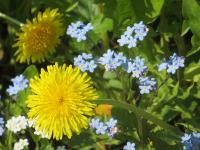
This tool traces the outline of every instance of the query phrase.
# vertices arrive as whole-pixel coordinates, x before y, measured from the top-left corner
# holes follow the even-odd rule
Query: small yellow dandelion
[[[63,35],[64,33],[64,29],[61,16],[62,16],[58,11],[58,9],[54,9],[50,10],[48,7],[43,13],[39,12],[37,16],[38,17],[33,18],[32,22],[28,20],[26,24],[22,25],[21,30],[21,32],[17,34],[18,38],[17,37],[17,42],[12,46],[18,48],[15,54],[18,57],[15,59],[21,63],[28,62],[26,63],[35,62],[43,62],[46,57],[54,52],[55,52],[55,48],[60,42],[60,41],[59,37]]]
[[[52,137],[58,140],[62,139],[63,135],[67,135],[68,138],[71,138],[73,132],[79,134],[82,128],[87,128],[89,119],[88,117],[94,115],[94,110],[95,104],[91,103],[91,101],[97,99],[97,94],[95,90],[92,85],[93,84],[89,76],[85,73],[80,72],[79,68],[72,68],[72,66],[68,66],[64,65],[60,68],[57,63],[55,65],[51,65],[47,67],[47,72],[43,68],[39,77],[35,77],[30,80],[30,85],[31,93],[28,97],[27,103],[27,107],[29,108],[28,116],[30,120],[35,120],[35,125],[39,130],[48,135],[48,139]]]
[[[96,114],[102,116],[100,115],[105,115],[110,116],[111,114],[112,109],[112,105],[106,104],[100,104],[102,105],[98,105],[95,109]]]

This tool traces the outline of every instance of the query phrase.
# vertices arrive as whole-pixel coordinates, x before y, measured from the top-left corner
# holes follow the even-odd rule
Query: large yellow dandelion
[[[94,109],[95,105],[91,102],[97,98],[96,90],[95,90],[92,85],[93,84],[89,76],[85,73],[80,72],[79,68],[72,68],[72,66],[68,66],[64,65],[60,68],[57,63],[55,65],[51,65],[47,67],[47,72],[43,68],[39,77],[35,77],[30,80],[31,95],[28,96],[27,105],[29,109],[28,116],[30,120],[35,120],[35,125],[37,129],[48,135],[48,139],[52,137],[58,140],[62,139],[63,135],[67,135],[68,138],[71,138],[73,132],[79,134],[82,128],[87,128],[89,119],[88,117],[94,115]]]
[[[22,25],[21,30],[22,31],[16,35],[18,36],[17,41],[13,46],[18,48],[15,54],[18,57],[15,59],[21,63],[27,62],[28,64],[31,60],[34,64],[34,62],[43,62],[46,57],[54,52],[55,52],[55,48],[60,42],[60,41],[59,37],[64,34],[64,29],[61,16],[62,16],[58,11],[58,9],[54,9],[50,10],[48,7],[43,13],[39,12],[37,16],[38,17],[33,18],[32,22],[28,20],[26,24]]]

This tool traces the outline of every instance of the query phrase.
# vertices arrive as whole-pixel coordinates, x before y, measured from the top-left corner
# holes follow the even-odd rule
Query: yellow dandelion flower
[[[97,99],[97,95],[96,91],[92,86],[92,82],[90,77],[85,73],[81,73],[79,68],[72,68],[72,65],[68,66],[64,65],[60,68],[57,63],[55,65],[51,65],[47,67],[47,72],[43,68],[39,77],[35,77],[32,79],[30,81],[31,94],[28,96],[27,105],[29,109],[28,116],[30,120],[35,120],[35,125],[39,130],[48,135],[48,139],[52,137],[58,140],[62,139],[63,135],[67,135],[68,138],[71,138],[73,132],[79,134],[82,128],[87,128],[89,119],[88,117],[94,115],[94,110],[95,104],[90,102]]]
[[[60,42],[60,41],[59,37],[63,35],[64,33],[64,29],[62,21],[62,16],[58,11],[58,9],[54,9],[50,10],[51,9],[46,9],[43,13],[39,12],[37,16],[38,17],[33,18],[32,22],[28,20],[26,24],[22,25],[21,30],[21,32],[17,34],[18,38],[17,37],[17,42],[12,46],[18,48],[15,54],[18,57],[15,59],[21,63],[27,62],[28,64],[31,60],[34,64],[34,62],[43,62],[46,57],[54,52],[55,52],[55,48]]]

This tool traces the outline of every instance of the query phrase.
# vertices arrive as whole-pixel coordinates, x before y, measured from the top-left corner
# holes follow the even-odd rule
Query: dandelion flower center
[[[79,68],[72,68],[72,66],[66,67],[66,65],[59,67],[57,63],[55,65],[47,67],[47,71],[41,70],[40,76],[33,78],[30,82],[30,86],[32,94],[28,96],[27,105],[30,109],[28,115],[30,120],[35,120],[35,124],[37,128],[47,134],[50,139],[52,137],[58,139],[62,139],[63,135],[67,135],[70,139],[73,131],[78,134],[81,132],[81,128],[88,128],[88,117],[94,115],[94,110],[95,104],[91,103],[91,100],[96,100],[97,96],[96,92],[92,85],[92,82],[89,76],[85,73],[80,72]]]
[[[54,29],[53,26],[49,25],[48,22],[43,22],[39,24],[37,28],[36,28],[31,31],[30,30],[30,34],[28,34],[25,40],[27,40],[23,43],[25,43],[25,47],[28,51],[31,54],[35,54],[43,52],[46,48],[50,46],[54,36],[56,34]]]
[[[33,22],[29,21],[21,27],[21,32],[17,34],[18,38],[17,37],[17,42],[12,46],[18,48],[15,54],[17,56],[17,60],[21,63],[25,62],[29,63],[30,61],[35,62],[42,62],[51,54],[55,52],[55,47],[60,43],[60,39],[59,39],[64,33],[64,29],[62,21],[61,16],[57,9],[49,10],[51,9],[46,9],[43,13],[39,12],[37,16],[38,17],[33,18]]]

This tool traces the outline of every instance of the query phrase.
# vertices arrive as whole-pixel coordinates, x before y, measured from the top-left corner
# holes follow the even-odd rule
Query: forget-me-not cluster
[[[86,71],[93,72],[96,67],[97,67],[96,63],[93,59],[93,56],[90,54],[82,53],[82,54],[77,56],[77,57],[74,58],[74,65],[80,68],[81,71],[84,72]]]
[[[147,66],[145,66],[144,59],[139,57],[134,58],[136,59],[130,60],[128,62],[128,66],[127,71],[128,73],[132,73],[132,76],[136,78],[137,78],[141,77],[143,73],[147,70]]]
[[[141,94],[145,94],[146,93],[147,94],[155,88],[156,82],[155,78],[145,77],[140,77],[139,80],[139,86],[140,92]]]
[[[106,134],[110,137],[112,137],[117,133],[118,129],[116,126],[117,124],[117,120],[116,120],[112,118],[108,121],[104,123],[102,122],[97,118],[93,118],[89,124],[91,128],[95,130],[96,134],[99,134],[104,135]]]
[[[84,22],[78,21],[75,23],[71,23],[68,27],[66,34],[71,36],[73,38],[77,39],[78,42],[83,41],[87,39],[87,34],[86,36],[87,32],[88,32],[93,29],[93,27],[91,23],[86,24],[82,23]]]
[[[168,60],[163,59],[161,64],[158,65],[158,71],[167,70],[168,73],[175,74],[177,69],[184,67],[185,58],[181,56],[180,57],[176,55],[178,54],[175,53],[171,56],[170,56]]]
[[[123,148],[123,150],[135,150],[135,143],[127,142],[127,143]]]
[[[121,35],[120,39],[117,40],[117,41],[121,47],[122,46],[126,45],[129,47],[127,48],[132,48],[136,47],[138,39],[140,41],[142,41],[147,34],[148,32],[148,28],[144,24],[142,21],[138,23],[133,24],[135,25],[131,27],[132,26],[128,26],[126,30],[123,35]]]
[[[124,54],[120,52],[121,53],[116,53],[110,49],[108,49],[106,53],[104,53],[102,57],[99,58],[99,63],[103,65],[104,65],[106,71],[110,71],[114,70],[118,67],[121,66],[126,63],[126,57],[122,55]]]
[[[146,67],[144,58],[138,57],[137,57],[133,59],[127,59],[121,52],[119,53],[115,53],[113,50],[109,49],[108,49],[106,53],[103,54],[103,56],[97,59],[94,59],[92,55],[90,54],[83,53],[74,58],[74,65],[79,67],[82,72],[88,71],[91,72],[93,72],[95,68],[96,69],[98,63],[104,66],[105,70],[108,71],[112,71],[118,68],[118,67],[122,67],[123,69],[129,73],[131,73],[133,77],[138,78],[139,78],[139,85],[140,93],[142,94],[146,94],[153,90],[156,83],[155,79],[154,78],[150,79],[149,77],[144,77],[144,74],[147,70],[147,65]]]
[[[184,136],[181,137],[181,142],[183,145],[183,149],[186,150],[199,150],[200,148],[200,133],[196,133],[194,132],[190,134],[186,134],[185,132]]]
[[[142,94],[147,94],[154,89],[155,89],[156,81],[154,78],[147,77],[145,76],[145,72],[147,72],[147,67],[143,58],[137,57],[134,59],[129,59],[124,56],[123,53],[117,53],[110,49],[108,49],[106,53],[105,53],[99,58],[94,59],[92,55],[90,54],[83,53],[74,58],[74,65],[79,67],[82,72],[89,71],[87,72],[92,72],[96,69],[98,64],[99,64],[103,65],[106,71],[112,71],[118,68],[119,67],[121,67],[129,73],[131,73],[133,78],[138,78],[139,80],[138,82],[141,95]],[[146,25],[141,21],[139,23],[135,23],[132,27],[128,26],[126,30],[119,40],[118,38],[118,44],[119,42],[120,46],[128,45],[128,48],[136,47],[137,41],[142,41],[148,33],[148,29]],[[158,65],[158,70],[160,71],[166,69],[168,73],[175,74],[176,70],[184,66],[185,57],[179,57],[175,52],[173,55],[169,57],[169,60],[163,60],[161,64]],[[78,41],[85,40],[86,40],[86,33],[94,28],[92,26],[90,23],[86,25],[79,21],[75,23],[73,23],[68,27],[67,34],[74,38],[77,38]]]
[[[13,96],[17,94],[18,92],[23,90],[28,87],[28,81],[23,75],[19,75],[19,76],[14,77],[16,78],[11,79],[13,85],[10,85],[8,89],[6,90],[10,96]]]

